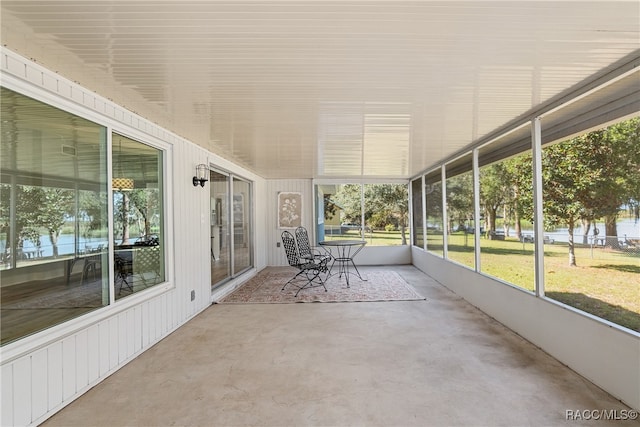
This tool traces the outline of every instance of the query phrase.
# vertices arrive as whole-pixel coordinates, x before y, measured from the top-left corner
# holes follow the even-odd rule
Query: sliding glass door
[[[251,197],[251,184],[234,176],[232,179],[233,185],[233,227],[234,231],[233,238],[233,273],[237,274],[247,269],[252,265],[251,254],[251,248],[250,209],[249,209]]]
[[[229,247],[230,234],[229,231],[229,219],[228,206],[230,177],[228,175],[214,171],[210,171],[210,207],[211,211],[210,226],[211,256],[211,284],[212,288],[230,278],[231,274],[231,261]]]
[[[252,187],[250,182],[221,171],[210,170],[210,208],[211,212],[210,221],[211,261],[211,283],[212,289],[252,266],[252,244],[251,213]]]

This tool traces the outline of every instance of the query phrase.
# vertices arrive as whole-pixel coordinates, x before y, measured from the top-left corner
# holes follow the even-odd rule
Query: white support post
[[[361,212],[361,226],[360,233],[362,240],[366,240],[366,234],[365,229],[366,231],[365,218],[365,197],[364,182],[360,182],[361,196],[361,202],[360,206]]]
[[[473,185],[474,197],[473,201],[474,205],[474,234],[475,238],[474,242],[475,264],[475,272],[481,272],[481,256],[480,237],[481,239],[480,231],[481,227],[480,216],[480,188],[479,165],[479,151],[477,148],[472,151],[473,157],[472,161]]]
[[[422,191],[422,218],[423,218],[422,222],[423,228],[422,226],[423,232],[423,249],[427,252],[427,220],[426,197],[426,176],[422,175],[421,179]]]
[[[446,169],[445,165],[441,165],[441,169],[442,207],[443,229],[443,258],[448,260],[448,228],[447,205],[446,180]]]
[[[537,296],[544,297],[544,227],[543,206],[542,183],[542,164],[541,123],[540,118],[537,117],[532,120],[532,143],[533,165],[533,185],[534,227],[535,269],[534,273],[535,287],[535,292]]]

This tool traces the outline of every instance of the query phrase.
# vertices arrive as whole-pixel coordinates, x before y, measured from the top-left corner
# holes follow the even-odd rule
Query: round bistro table
[[[356,276],[361,280],[366,281],[360,274],[353,259],[362,249],[366,244],[366,240],[328,240],[319,242],[317,244],[323,247],[332,255],[333,261],[329,270],[329,277],[336,275],[339,275],[339,279],[344,274],[348,288],[350,287],[349,278],[349,274]],[[333,268],[336,263],[338,264],[338,273],[332,273]],[[333,253],[332,248],[334,248],[335,254]]]

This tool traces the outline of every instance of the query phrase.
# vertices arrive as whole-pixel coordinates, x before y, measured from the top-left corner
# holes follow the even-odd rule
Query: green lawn
[[[577,266],[569,267],[568,246],[564,242],[544,245],[545,295],[556,300],[636,331],[640,331],[640,253],[636,253],[599,248],[577,247],[575,251]],[[522,243],[513,238],[508,238],[504,241],[481,239],[481,271],[528,290],[534,291],[534,245],[530,243]],[[473,238],[467,237],[467,245],[464,244],[464,235],[454,234],[449,237],[448,255],[450,259],[473,268],[474,263]]]
[[[627,252],[608,249],[577,246],[575,251],[577,266],[569,267],[568,246],[564,243],[545,244],[544,270],[545,274],[545,295],[566,304],[628,328],[640,332],[640,252]],[[508,238],[504,241],[483,239],[481,241],[481,272],[534,292],[534,245],[530,243],[522,243],[514,238]],[[474,269],[474,236],[462,233],[449,234],[448,256],[451,260]],[[400,232],[374,231],[365,235],[366,245],[401,245]],[[428,235],[429,251],[443,255],[442,235]],[[360,239],[359,231],[351,230],[342,235],[326,236],[327,239]],[[409,240],[409,231],[405,235]]]
[[[365,239],[368,246],[394,246],[402,244],[401,234],[400,231],[393,231],[375,230],[372,232],[365,232]],[[328,234],[324,235],[326,240],[346,240],[361,239],[360,232],[357,230],[349,230],[342,234],[336,234],[332,235]],[[410,240],[409,230],[405,230],[405,236],[408,244]]]

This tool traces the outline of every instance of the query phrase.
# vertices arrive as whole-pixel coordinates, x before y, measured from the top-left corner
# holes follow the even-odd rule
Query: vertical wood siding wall
[[[276,245],[281,241],[281,234],[283,230],[278,228],[278,213],[277,198],[279,192],[301,192],[303,198],[302,224],[307,228],[312,238],[314,231],[313,206],[313,187],[312,180],[308,179],[300,179],[292,180],[268,180],[266,195],[267,195],[265,216],[267,219],[267,239],[269,247],[267,248],[268,256],[268,265],[273,266],[284,266],[288,265],[285,253],[283,248]]]
[[[98,118],[101,124],[114,124],[170,144],[165,184],[168,188],[169,199],[165,201],[168,229],[164,231],[167,238],[167,283],[133,295],[107,307],[0,348],[1,410],[0,426],[22,426],[39,424],[209,306],[211,301],[209,257],[209,236],[209,188],[193,187],[191,181],[198,163],[213,163],[254,182],[258,203],[264,203],[265,182],[261,178],[226,161],[113,103],[6,49],[1,48],[1,68],[3,85],[73,112],[83,111],[86,116]],[[261,224],[255,234],[255,241],[265,243]],[[264,255],[257,255],[256,264],[265,266]],[[264,210],[257,205],[253,207],[258,213]],[[191,301],[191,291],[195,291],[195,300]],[[260,247],[257,254],[266,252]]]

